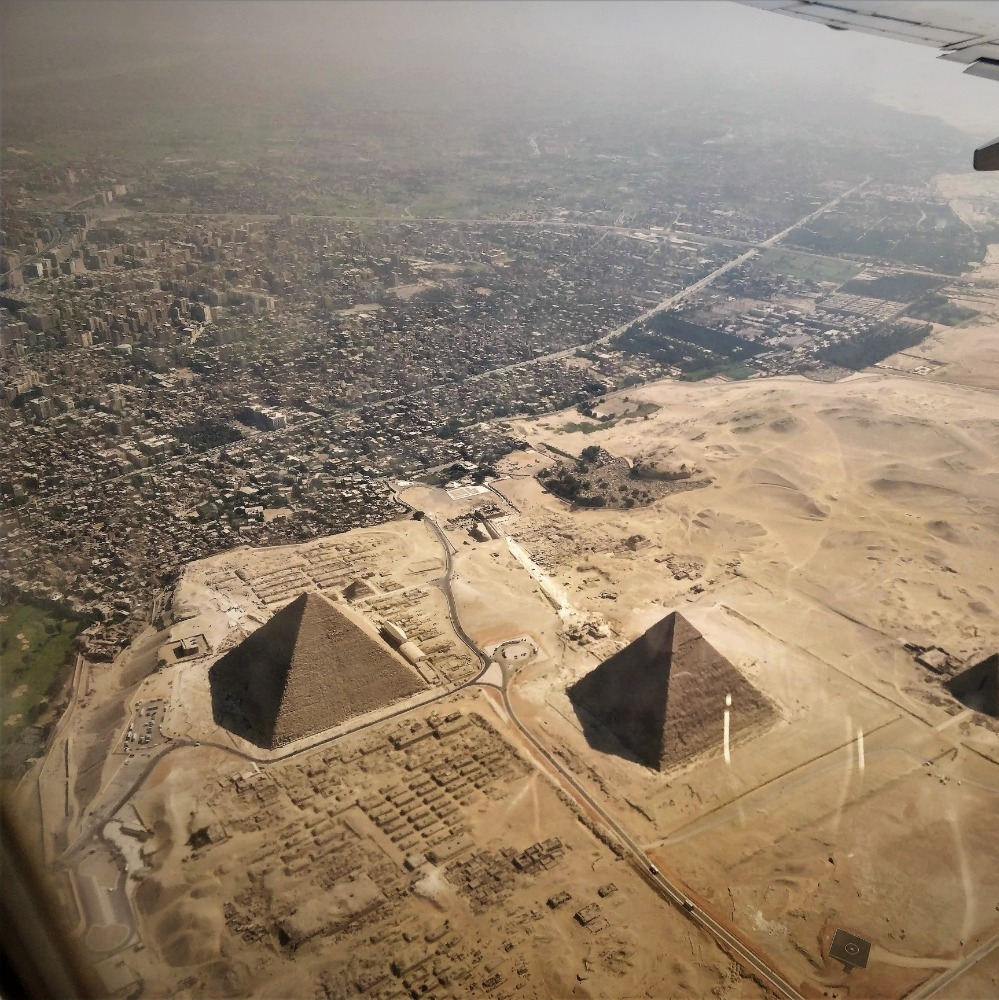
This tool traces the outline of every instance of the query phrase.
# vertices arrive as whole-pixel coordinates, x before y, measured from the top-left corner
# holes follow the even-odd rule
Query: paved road
[[[584,813],[595,816],[620,843],[631,861],[646,882],[662,897],[670,901],[711,934],[747,969],[780,994],[792,1000],[803,1000],[802,995],[743,940],[686,894],[685,889],[655,866],[643,849],[631,836],[590,794],[567,768],[538,740],[518,717],[510,700],[504,672],[503,685],[498,689],[504,709],[512,723],[555,780],[577,803]],[[461,686],[465,688],[478,684],[490,666],[489,657],[462,628],[451,587],[454,569],[454,550],[441,527],[431,516],[427,521],[444,548],[445,556],[445,573],[440,585],[447,599],[451,623],[457,635],[475,654],[483,666],[478,675]],[[189,741],[177,741],[152,758],[128,790],[109,807],[105,807],[70,847],[64,856],[65,861],[78,858],[99,827],[131,797],[165,753],[193,744]],[[921,999],[931,996],[996,948],[999,944],[999,935],[914,994]],[[368,728],[448,696],[452,692],[445,691],[415,706],[409,705],[358,728]],[[217,745],[222,749],[248,760],[255,758],[231,747]],[[289,754],[311,751],[344,735],[339,734],[331,739]]]
[[[744,253],[663,300],[633,319],[596,339],[579,344],[567,349],[538,356],[534,358],[501,366],[468,378],[467,382],[475,382],[542,363],[573,357],[577,350],[591,348],[604,343],[623,333],[635,323],[645,322],[650,318],[675,306],[708,286],[723,275],[768,248],[778,243],[796,229],[808,223],[869,183],[869,178],[854,187],[844,192],[806,216],[762,242],[753,245]],[[253,435],[233,444],[222,445],[192,455],[179,457],[152,467],[152,471],[164,471],[224,449],[237,453],[255,443],[257,436]],[[421,389],[373,401],[372,405],[390,405],[425,394],[427,391],[453,384],[453,380],[445,380]],[[283,435],[293,433],[328,418],[314,417],[288,424],[285,428],[269,432],[266,440],[273,442]],[[21,510],[28,511],[37,504],[54,502],[74,495],[76,486],[42,497],[31,499]],[[100,481],[107,484],[131,478],[135,470]]]
[[[510,701],[504,672],[504,685],[499,689],[505,711],[522,736],[554,771],[554,776],[563,789],[588,813],[595,814],[622,844],[645,879],[657,892],[689,915],[691,919],[709,931],[726,949],[776,991],[792,1000],[803,1000],[798,991],[741,940],[686,895],[683,889],[656,868],[640,846],[615,819],[606,812],[568,770],[542,745],[519,719]],[[483,671],[465,687],[476,684],[489,666],[489,657],[461,627],[450,584],[453,573],[453,550],[440,525],[431,517],[426,517],[444,548],[446,556],[446,572],[441,584],[448,602],[451,623],[459,637],[476,653],[483,665]]]
[[[720,277],[754,257],[760,252],[777,244],[793,231],[805,225],[832,208],[842,200],[864,187],[871,181],[867,178],[856,186],[844,192],[806,216],[760,243],[750,245],[750,249],[734,259],[720,266],[705,276],[664,299],[635,318],[596,339],[568,349],[539,356],[529,360],[510,364],[470,378],[470,382],[548,361],[563,359],[573,356],[577,350],[587,348],[606,343],[623,333],[634,324],[645,322],[654,316],[673,308],[688,298],[707,287]]]
[[[803,1000],[802,995],[739,938],[687,896],[682,888],[655,867],[639,845],[631,837],[589,794],[576,779],[533,735],[516,716],[505,686],[501,692],[505,710],[521,734],[555,771],[555,776],[564,790],[584,807],[584,812],[595,813],[621,843],[644,878],[659,894],[687,913],[690,918],[708,931],[749,970],[755,973],[770,987],[792,1000]]]
[[[430,525],[445,550],[445,574],[441,581],[441,588],[445,595],[448,605],[449,620],[457,636],[476,656],[482,666],[476,677],[460,686],[465,687],[475,684],[486,671],[491,663],[488,656],[465,631],[461,625],[455,602],[451,585],[454,569],[453,557],[454,549],[441,527],[431,515],[424,518]]]
[[[61,244],[66,234],[62,229],[56,231],[56,235],[44,248],[20,262],[19,266],[21,270],[44,257],[51,250]],[[52,210],[50,214],[55,215],[64,214],[75,211],[80,206],[94,199],[95,195],[91,195],[77,201],[68,207]],[[5,273],[0,278],[0,289],[7,289],[9,285],[9,275]]]
[[[910,995],[911,1000],[924,1000],[934,995],[992,952],[999,946],[999,935],[996,935],[963,959],[934,979],[925,984]]]
[[[744,941],[687,895],[684,889],[655,866],[643,849],[617,821],[603,809],[565,766],[538,740],[518,717],[509,697],[505,670],[502,685],[499,689],[505,711],[523,738],[554,772],[552,776],[584,811],[596,815],[624,847],[634,865],[648,884],[710,933],[749,970],[757,974],[766,984],[791,1000],[803,1000],[803,995]],[[999,946],[999,934],[913,994],[914,1000],[927,1000]],[[488,657],[461,627],[450,586],[453,570],[453,549],[437,521],[427,519],[444,548],[446,556],[446,572],[441,585],[448,600],[452,625],[468,646],[488,665]],[[903,748],[881,748],[881,752],[898,751],[922,760]],[[477,677],[462,686],[469,687],[479,683],[485,674],[485,668]]]

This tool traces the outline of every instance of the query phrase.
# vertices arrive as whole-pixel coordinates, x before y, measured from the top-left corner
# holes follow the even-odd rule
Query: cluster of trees
[[[931,293],[912,305],[906,314],[911,317],[950,326],[956,325],[979,315],[976,310],[951,303],[945,296]]]
[[[797,231],[794,238],[795,245],[811,251],[834,256],[863,256],[926,268],[946,274],[960,274],[984,258],[988,243],[992,242],[993,226],[980,233],[969,229],[947,205],[927,203],[904,204],[877,199],[865,199],[865,209],[848,215],[829,213],[813,221],[808,228]],[[896,299],[897,289],[882,297]],[[879,291],[854,292],[879,296]],[[899,289],[907,282],[895,283]],[[870,219],[880,220],[872,225]]]
[[[439,471],[428,475],[425,480],[429,485],[442,486],[449,482],[461,479],[470,474],[465,466],[461,464],[455,463]],[[487,478],[496,478],[498,474],[494,467],[483,464],[470,473],[473,482],[481,484]]]
[[[917,345],[932,332],[929,323],[918,326],[881,324],[847,341],[827,346],[818,352],[816,356],[825,363],[855,371],[871,366],[898,352]]]
[[[461,426],[460,420],[457,415],[453,415],[442,425],[436,429],[436,436],[441,439],[451,439],[455,437]]]
[[[208,418],[202,417],[191,423],[178,428],[174,433],[180,441],[189,445],[194,452],[200,452],[229,444],[241,440],[243,436],[241,432],[230,424]]]
[[[539,473],[538,477],[544,487],[554,494],[569,502],[586,507],[601,507],[606,506],[606,498],[599,494],[591,494],[586,492],[592,486],[586,478],[581,478],[565,467],[560,467]],[[590,446],[595,448],[598,456],[600,450],[597,446]]]
[[[617,347],[626,353],[643,355],[652,358],[662,364],[677,368],[686,375],[709,374],[729,367],[732,363],[747,360],[763,351],[764,347],[754,342],[718,330],[693,323],[674,312],[665,312],[652,317],[643,324],[633,324],[617,341]]]
[[[542,471],[538,477],[547,490],[558,496],[571,502],[575,502],[582,491],[589,485],[563,466],[555,469]]]

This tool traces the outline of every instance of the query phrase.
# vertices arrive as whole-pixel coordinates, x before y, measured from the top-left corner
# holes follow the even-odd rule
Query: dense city
[[[875,360],[923,338],[930,328],[906,311],[953,277],[914,263],[907,268],[854,254],[832,257],[804,251],[752,251],[753,243],[691,232],[693,223],[639,230],[624,226],[400,221],[385,223],[292,217],[247,220],[109,213],[107,206],[128,198],[128,187],[115,183],[69,212],[9,212],[4,237],[3,327],[5,588],[59,603],[94,623],[81,638],[89,654],[110,658],[148,621],[152,599],[184,563],[230,546],[300,540],[400,515],[392,483],[447,472],[446,479],[489,477],[491,463],[518,444],[504,429],[503,418],[577,405],[589,413],[603,392],[656,378],[835,372],[835,348],[874,341]],[[853,214],[879,210],[895,189],[886,184],[853,195]],[[665,312],[659,304],[712,275],[715,279]],[[967,232],[956,231],[953,254],[966,251]]]

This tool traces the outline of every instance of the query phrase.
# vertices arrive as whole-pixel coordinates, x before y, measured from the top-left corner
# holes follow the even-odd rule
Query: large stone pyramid
[[[317,594],[309,593],[299,596],[214,664],[209,673],[216,720],[260,746],[272,748],[322,731],[413,694],[425,687],[420,677],[364,625]]]
[[[673,612],[574,684],[568,691],[571,701],[610,731],[644,763],[657,770],[667,770],[701,753],[722,747],[726,696],[730,696],[730,742],[742,731],[769,723],[776,716],[772,705],[679,613]]]
[[[953,677],[946,686],[954,696],[965,705],[973,710],[999,719],[999,653],[995,653]]]

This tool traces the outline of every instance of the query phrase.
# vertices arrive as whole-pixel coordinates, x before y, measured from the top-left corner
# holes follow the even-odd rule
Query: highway
[[[741,255],[717,268],[698,280],[667,297],[635,318],[594,340],[568,349],[539,356],[529,360],[501,367],[470,378],[471,382],[543,362],[562,359],[574,356],[577,350],[603,344],[622,334],[634,324],[645,322],[651,318],[678,305],[691,296],[709,286],[720,277],[754,257],[760,252],[777,244],[795,230],[807,224],[868,184],[870,177],[837,196],[811,213],[760,243],[753,244]]]
[[[995,935],[963,959],[957,962],[944,972],[910,994],[910,1000],[926,1000],[948,985],[993,951],[999,946],[999,935]]]
[[[619,842],[642,877],[659,895],[672,903],[708,932],[749,971],[778,993],[792,1000],[804,1000],[804,996],[745,941],[697,903],[682,885],[660,870],[622,825],[598,803],[567,768],[541,743],[518,717],[509,696],[507,675],[503,671],[503,687],[499,691],[504,711],[532,752],[539,767],[548,771],[549,775],[565,793],[574,799],[582,812],[598,819]],[[444,548],[446,560],[446,572],[440,583],[448,601],[449,615],[455,631],[484,664],[483,671],[462,687],[477,686],[489,663],[488,657],[461,626],[450,583],[454,569],[453,556],[454,550],[441,527],[430,515],[427,520]],[[913,993],[913,1000],[927,1000],[999,947],[998,934]],[[880,752],[909,752],[898,748],[880,748]],[[487,697],[493,696],[497,689],[490,685],[485,691]]]
[[[583,813],[597,817],[621,844],[647,883],[716,938],[725,949],[771,988],[791,1000],[803,1000],[802,995],[738,937],[702,908],[685,893],[684,889],[655,866],[639,845],[616,820],[603,809],[571,773],[542,744],[519,719],[509,697],[505,671],[501,694],[504,711],[536,756],[540,755],[551,776],[562,789],[575,800]],[[447,599],[451,624],[464,643],[475,652],[484,668],[477,677],[462,686],[469,687],[476,685],[489,665],[489,658],[461,626],[451,587],[454,566],[453,549],[442,528],[431,516],[426,516],[428,522],[444,548],[446,560],[446,569],[441,585]],[[496,689],[491,686],[486,694]]]
[[[804,1000],[801,994],[747,945],[687,895],[683,888],[654,865],[638,844],[590,795],[567,769],[541,744],[518,718],[510,701],[506,685],[501,692],[504,707],[509,717],[522,736],[555,772],[555,777],[562,789],[574,799],[584,812],[595,814],[622,844],[647,883],[707,931],[748,970],[754,973],[769,987],[792,1000]]]
[[[519,718],[509,695],[508,679],[504,670],[502,687],[482,685],[485,697],[501,699],[502,709],[521,737],[522,747],[553,783],[573,799],[581,812],[602,826],[609,837],[620,844],[623,856],[629,860],[647,885],[704,929],[749,973],[778,994],[791,1000],[804,1000],[803,995],[740,936],[736,928],[727,926],[701,905],[677,879],[659,869],[631,835],[590,793],[559,759],[542,744]],[[456,635],[476,656],[481,666],[477,675],[457,688],[441,691],[415,705],[411,703],[351,730],[351,734],[375,726],[447,697],[455,691],[478,686],[490,665],[489,657],[462,627],[451,584],[455,572],[454,549],[441,526],[432,515],[426,515],[425,520],[443,547],[446,567],[439,584],[447,600],[449,618]],[[176,740],[140,765],[142,770],[113,802],[92,812],[61,859],[68,868],[75,866],[94,837],[104,840],[98,830],[136,791],[166,754],[195,744],[188,740]],[[921,1000],[932,996],[999,946],[997,935],[913,994]],[[299,753],[309,753],[348,734],[339,734],[272,759],[286,759]],[[250,761],[258,759],[233,747],[201,742]]]
[[[547,765],[556,781],[585,812],[596,816],[623,846],[650,885],[708,931],[747,968],[784,996],[798,1000],[799,992],[741,940],[686,895],[681,887],[656,868],[641,848],[615,819],[602,808],[556,758],[541,744],[518,718],[509,698],[504,677],[501,694],[505,711],[522,736]],[[634,323],[644,321],[679,304],[762,251],[778,243],[793,231],[813,220],[867,184],[865,180],[820,207],[805,217],[660,302],[636,318],[584,346],[605,343],[626,330]],[[431,516],[428,521],[445,550],[445,573],[440,583],[448,603],[449,618],[457,636],[477,657],[481,666],[479,673],[463,687],[475,685],[489,667],[489,659],[462,627],[450,585],[454,570],[453,550],[443,530]],[[96,810],[66,853],[67,860],[77,855],[103,822],[131,797],[163,755],[152,758],[125,792],[108,808]],[[578,348],[574,347],[495,369],[476,377],[472,381],[546,362],[572,356]],[[411,705],[370,724],[379,724],[387,718],[413,710]],[[166,752],[190,744],[186,741],[177,741]],[[292,425],[288,429],[297,429],[320,418]],[[401,400],[415,394],[404,394],[381,403]],[[253,759],[229,747],[218,747],[247,758]],[[435,700],[431,697],[423,705]]]
[[[498,367],[468,378],[467,382],[471,383],[546,362],[565,359],[574,356],[577,350],[591,348],[605,343],[622,334],[633,324],[643,322],[679,304],[762,251],[775,245],[792,232],[816,218],[869,183],[869,178],[837,196],[811,213],[760,243],[750,245],[744,253],[661,301],[632,320],[597,338],[563,350]],[[225,450],[236,454],[255,443],[257,436],[251,435],[238,442],[218,446],[198,453],[169,460],[153,467],[154,471],[165,471],[172,467],[182,466],[190,459],[200,459],[207,455]],[[452,384],[453,380],[445,379],[440,382],[412,391],[372,401],[373,406],[391,405],[424,395],[429,391]],[[268,441],[273,442],[283,435],[290,434],[323,421],[325,417],[313,417],[287,424],[285,428],[268,432]],[[49,504],[74,495],[76,487],[64,489],[41,498],[31,498],[21,509],[24,513],[41,503]],[[102,485],[130,479],[134,471],[100,480]]]

